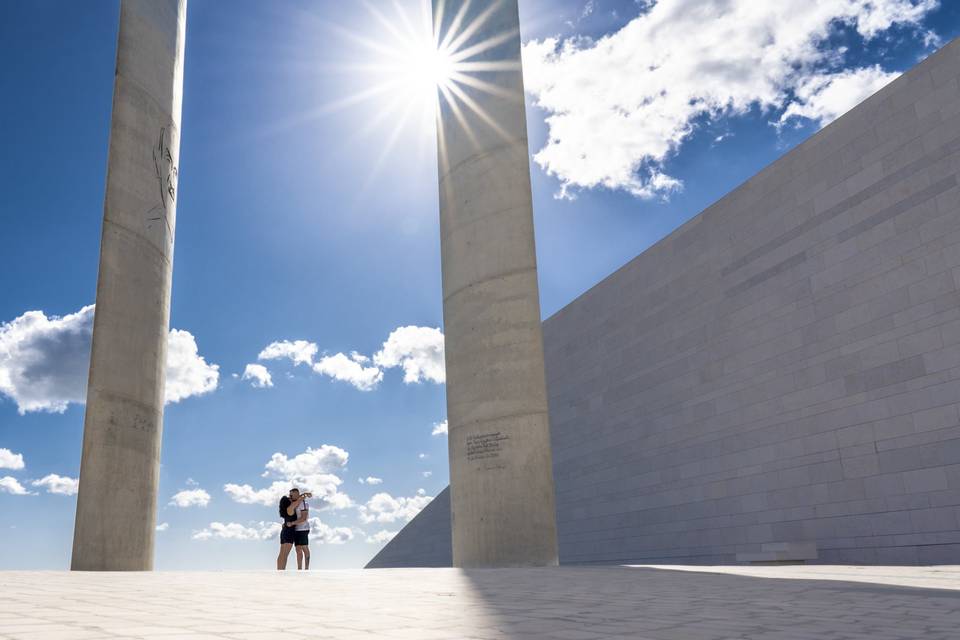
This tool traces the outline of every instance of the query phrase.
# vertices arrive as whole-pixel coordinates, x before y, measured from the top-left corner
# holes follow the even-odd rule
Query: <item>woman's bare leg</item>
[[[287,543],[285,543],[280,545],[280,551],[277,560],[277,570],[286,570],[287,561],[291,548],[294,545]]]

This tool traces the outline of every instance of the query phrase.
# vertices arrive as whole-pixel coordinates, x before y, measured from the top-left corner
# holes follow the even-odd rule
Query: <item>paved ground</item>
[[[460,571],[450,569],[290,572],[83,574],[59,572],[0,572],[0,638],[56,640],[110,638],[210,638],[243,640],[288,638],[457,640],[476,639],[527,639],[588,640],[607,638],[639,640],[890,640],[910,638],[960,639],[960,567],[919,568],[889,567],[721,567],[679,571],[642,567],[564,568],[559,569]]]

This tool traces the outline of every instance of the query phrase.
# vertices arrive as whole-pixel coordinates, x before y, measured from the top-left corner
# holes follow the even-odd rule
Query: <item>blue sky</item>
[[[365,100],[348,99],[383,82],[356,62],[384,62],[358,39],[395,44],[362,2],[189,0],[177,233],[171,326],[177,328],[183,398],[166,406],[157,549],[157,568],[269,568],[276,550],[268,525],[276,513],[263,497],[274,483],[305,479],[328,491],[313,540],[314,567],[359,567],[448,481],[445,436],[432,433],[445,418],[442,349],[435,141],[418,91],[408,87]],[[543,313],[548,316],[960,31],[960,6],[932,0],[819,0],[760,3],[743,0],[521,0],[533,186]],[[63,568],[68,567],[82,431],[87,313],[75,315],[94,302],[118,18],[116,0],[0,2],[0,52],[8,62],[0,74],[0,120],[6,124],[0,179],[0,568]],[[269,371],[272,387],[256,388],[242,373]],[[370,0],[390,20],[397,20],[391,1]],[[397,0],[403,11],[418,16],[420,0]]]

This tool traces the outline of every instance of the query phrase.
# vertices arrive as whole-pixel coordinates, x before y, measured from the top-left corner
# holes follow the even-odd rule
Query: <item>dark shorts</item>
[[[309,529],[304,531],[294,531],[295,535],[294,539],[297,546],[308,546],[309,542],[308,543],[309,535]]]
[[[284,525],[281,531],[280,538],[280,544],[295,544],[295,536],[296,532],[294,527],[288,527]]]

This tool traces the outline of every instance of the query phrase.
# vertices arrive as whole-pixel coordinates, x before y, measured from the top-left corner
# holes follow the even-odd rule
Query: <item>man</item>
[[[301,495],[297,488],[293,488],[290,492],[291,507],[288,507],[288,511],[292,508],[296,517],[293,525],[295,530],[294,539],[298,570],[309,570],[310,561],[309,540],[310,527],[309,522],[309,506],[305,498],[312,497],[311,493],[307,492]]]

